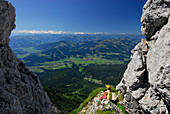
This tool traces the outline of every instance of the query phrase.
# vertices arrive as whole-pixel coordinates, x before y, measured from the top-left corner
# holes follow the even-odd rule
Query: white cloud
[[[39,31],[35,30],[21,30],[17,31],[14,31],[11,33],[16,34],[24,34],[22,33],[29,34],[111,34],[106,32],[101,32],[89,33],[81,32],[77,32],[63,31],[55,31],[51,30],[47,31],[43,30]]]
[[[81,32],[75,32],[72,34],[85,34],[87,33]]]
[[[14,34],[26,33],[27,34],[69,34],[72,32],[58,31],[54,31],[50,30],[48,31],[40,30],[42,31],[32,30],[22,30],[18,31],[13,31]]]
[[[92,33],[95,34],[111,34],[107,32],[94,32],[96,33]]]

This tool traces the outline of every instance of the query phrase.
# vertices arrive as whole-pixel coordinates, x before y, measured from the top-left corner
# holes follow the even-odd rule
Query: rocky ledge
[[[100,114],[104,113],[105,114],[105,113],[109,114],[107,113],[111,114],[109,113],[118,114],[123,114],[122,110],[118,108],[116,104],[117,104],[118,101],[119,103],[118,99],[119,93],[118,95],[114,93],[116,92],[112,92],[112,101],[105,99],[104,98],[101,102],[100,99],[102,95],[103,95],[104,91],[99,92],[92,100],[91,100],[87,103],[79,113],[80,114]]]
[[[170,113],[170,0],[148,0],[143,8],[143,14],[141,20],[142,25],[141,29],[143,34],[146,36],[146,40],[142,39],[142,40],[132,51],[131,61],[128,65],[128,67],[124,74],[124,75],[121,81],[117,86],[116,89],[121,91],[124,97],[124,106],[128,109],[130,113],[153,113],[151,114],[166,113],[166,114]]]
[[[17,59],[15,55],[9,46],[9,37],[11,33],[11,32],[15,27],[15,10],[13,6],[8,2],[4,0],[0,0],[0,114],[50,114],[51,112],[51,106],[50,101],[46,93],[45,93],[37,76],[30,71],[23,62],[18,59]]]

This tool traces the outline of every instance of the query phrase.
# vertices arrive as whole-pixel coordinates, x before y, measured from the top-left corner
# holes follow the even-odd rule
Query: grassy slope
[[[98,88],[94,90],[93,91],[93,92],[89,94],[88,98],[83,101],[85,102],[81,103],[81,104],[78,108],[72,111],[71,114],[76,114],[80,112],[87,103],[88,105],[88,102],[92,100],[98,93],[102,91],[106,91],[106,88]],[[126,112],[124,107],[122,106],[117,102],[117,104],[116,104],[119,109],[121,109],[124,114],[127,114],[127,112]],[[111,111],[101,111],[97,113],[106,114],[112,113],[115,111],[109,110]],[[114,93],[118,94],[118,90],[117,92],[115,88],[112,88],[112,92],[116,92]]]
[[[81,102],[81,105],[76,109],[71,112],[72,114],[76,114],[81,111],[86,104],[96,96],[99,92],[104,91],[107,89],[105,88],[100,88],[93,90],[93,92],[89,95],[87,99],[86,98],[82,104]]]
[[[51,87],[45,86],[44,87],[44,88],[47,93],[49,97],[51,102],[60,110],[60,113],[64,113],[65,114],[70,112],[74,109],[78,107],[81,102],[83,102],[83,101],[86,97],[83,95],[78,93],[74,93],[70,92],[65,89],[55,89]]]

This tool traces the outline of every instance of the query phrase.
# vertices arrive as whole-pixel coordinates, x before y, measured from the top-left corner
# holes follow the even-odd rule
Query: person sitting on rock
[[[112,91],[110,85],[106,85],[107,91],[105,91],[100,99],[102,101],[104,99],[112,100]]]

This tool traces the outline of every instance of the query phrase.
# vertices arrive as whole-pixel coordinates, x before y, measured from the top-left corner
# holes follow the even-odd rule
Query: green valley
[[[82,71],[83,67],[90,65],[107,65],[120,64],[128,62],[130,57],[130,51],[138,41],[139,40],[132,40],[125,38],[121,38],[123,39],[110,39],[95,41],[77,43],[64,41],[49,44],[40,46],[37,49],[41,50],[50,49],[37,54],[33,54],[24,58],[23,59],[26,64],[35,72],[43,72],[45,68],[47,70],[52,70],[68,68],[79,67],[79,70]]]
[[[140,40],[140,34],[137,39],[127,37],[127,38],[117,35],[117,38],[113,38],[114,35],[67,35],[59,35],[58,37],[51,35],[49,41],[45,39],[48,35],[43,36],[42,40],[39,39],[40,35],[36,39],[36,35],[33,37],[29,36],[29,38],[24,37],[20,42],[25,41],[26,39],[27,43],[24,45],[15,44],[16,42],[12,44],[12,48],[18,57],[24,61],[33,73],[34,72],[39,77],[42,84],[45,90],[50,98],[52,103],[60,109],[61,113],[69,113],[78,107],[89,95],[95,88],[103,87],[107,84],[111,85],[114,87],[118,84],[121,79],[129,61],[130,60],[131,50]],[[20,39],[19,37],[16,41]]]

